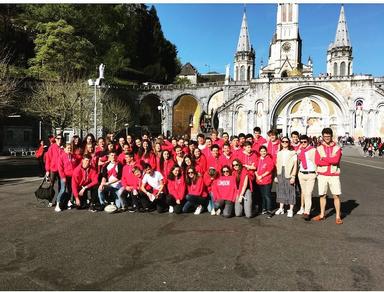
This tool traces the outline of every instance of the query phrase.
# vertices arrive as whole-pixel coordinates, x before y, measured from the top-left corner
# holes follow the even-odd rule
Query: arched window
[[[248,66],[247,73],[247,80],[251,80],[251,68],[252,67]]]
[[[240,81],[244,81],[245,79],[245,66],[241,66],[240,71]]]
[[[336,61],[334,64],[333,74],[334,76],[338,76],[337,65]]]
[[[340,65],[340,76],[345,76],[346,74],[346,69],[345,71],[346,67],[345,62],[342,62]]]

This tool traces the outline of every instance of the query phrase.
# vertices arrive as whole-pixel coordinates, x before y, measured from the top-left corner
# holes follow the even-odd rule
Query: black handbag
[[[52,184],[48,181],[46,177],[44,177],[43,181],[35,192],[35,195],[38,200],[46,200],[50,202],[53,198],[55,194],[55,192]]]

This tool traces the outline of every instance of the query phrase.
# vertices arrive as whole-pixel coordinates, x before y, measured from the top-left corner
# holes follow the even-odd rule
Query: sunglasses
[[[231,171],[227,170],[223,170],[223,173],[229,173]]]
[[[309,142],[307,141],[300,141],[301,144],[305,144]]]
[[[194,174],[194,172],[192,171],[188,171],[188,174]]]
[[[289,143],[289,141],[283,141],[280,143]]]
[[[236,166],[239,166],[239,164],[233,164],[234,168]]]

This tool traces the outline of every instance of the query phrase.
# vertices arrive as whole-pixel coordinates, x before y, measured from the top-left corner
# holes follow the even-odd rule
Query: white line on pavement
[[[369,167],[377,169],[384,170],[384,167],[375,166],[361,163],[349,161],[344,159],[343,158],[342,162],[345,162],[358,165],[362,166]]]

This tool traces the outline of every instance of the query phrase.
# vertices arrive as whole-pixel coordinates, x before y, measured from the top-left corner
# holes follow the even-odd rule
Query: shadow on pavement
[[[340,197],[341,201],[341,212],[342,218],[344,218],[351,214],[353,210],[359,206],[359,204],[355,201],[357,200],[352,200],[342,201],[342,197]],[[329,217],[335,214],[333,199],[332,197],[327,197],[326,209],[326,217]],[[319,197],[313,197],[312,204],[314,210],[313,214],[316,214],[320,213],[320,208]]]

